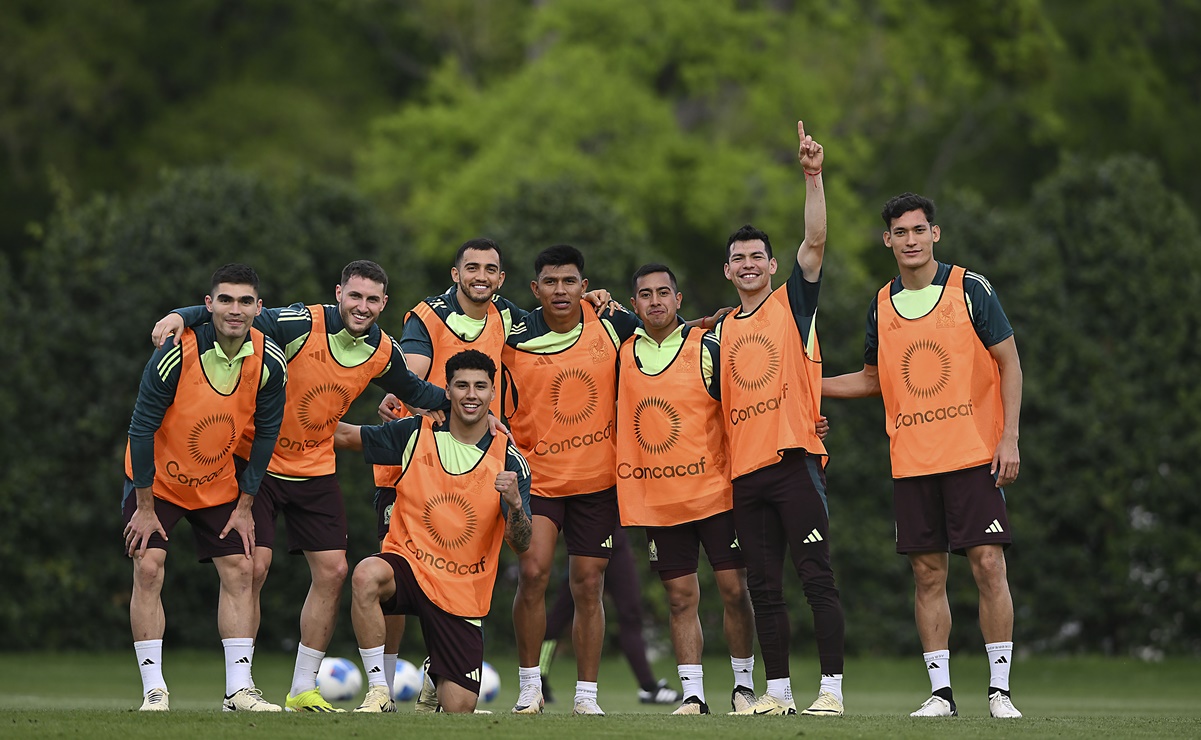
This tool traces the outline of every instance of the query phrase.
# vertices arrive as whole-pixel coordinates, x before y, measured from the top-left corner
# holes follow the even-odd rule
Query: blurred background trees
[[[124,437],[153,322],[173,306],[199,301],[215,265],[241,259],[261,271],[267,304],[330,301],[341,265],[360,256],[378,260],[393,277],[384,329],[399,332],[405,308],[446,286],[452,253],[466,238],[491,235],[506,249],[507,296],[528,306],[531,257],[549,243],[570,242],[586,250],[591,281],[624,298],[632,268],[655,259],[679,269],[687,314],[706,313],[735,299],[720,269],[725,235],[750,220],[772,234],[786,272],[802,230],[803,181],[794,159],[796,119],[826,146],[830,234],[819,327],[829,374],[859,368],[866,304],[896,267],[880,243],[879,205],[902,189],[923,192],[940,202],[944,237],[936,254],[989,276],[1017,330],[1026,381],[1022,479],[1009,492],[1017,541],[1010,553],[1019,645],[1038,650],[1154,654],[1201,652],[1201,498],[1195,488],[1201,395],[1193,375],[1199,364],[1201,149],[1201,3],[1191,0],[1067,4],[1036,0],[811,3],[794,0],[357,0],[147,1],[13,0],[0,9],[0,268],[5,382],[0,403],[11,422],[0,461],[0,619],[13,648],[127,645],[128,562],[120,555],[119,480]],[[830,485],[836,561],[848,618],[848,649],[861,653],[914,652],[908,565],[893,550],[886,440],[879,401],[832,403]],[[175,538],[167,588],[168,639],[198,644],[212,641],[216,578],[192,561],[187,536]],[[266,589],[261,645],[287,644],[304,594],[304,565],[281,556]],[[352,524],[352,560],[373,549],[368,474],[350,458],[340,465]],[[954,617],[964,628],[974,621],[974,589],[966,566],[952,573]],[[505,578],[489,625],[491,645],[508,644],[512,578]],[[350,414],[368,423],[377,397],[369,394]],[[666,616],[657,584],[648,580],[648,606]],[[955,648],[978,645],[978,633],[960,628]],[[717,625],[715,601],[702,614]]]

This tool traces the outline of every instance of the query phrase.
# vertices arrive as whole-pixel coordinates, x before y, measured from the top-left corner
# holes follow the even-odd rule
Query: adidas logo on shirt
[[[984,530],[988,533],[1000,533],[1004,532],[1004,528],[1000,525],[998,520],[994,519],[992,523]]]
[[[808,544],[812,544],[823,541],[824,539],[818,530],[815,528],[803,541],[803,543]]]
[[[897,318],[894,317],[887,327],[890,330],[894,330],[900,328],[900,324]]]
[[[554,361],[549,357],[545,356],[541,356],[535,361],[534,365],[541,366],[554,365]]]

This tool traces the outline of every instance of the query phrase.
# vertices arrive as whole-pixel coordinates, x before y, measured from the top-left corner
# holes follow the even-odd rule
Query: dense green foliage
[[[329,301],[341,265],[359,256],[381,261],[393,278],[384,329],[399,332],[404,309],[446,285],[450,254],[467,237],[493,235],[507,251],[507,296],[527,306],[530,259],[543,245],[568,241],[586,250],[592,283],[625,298],[629,272],[641,262],[660,259],[679,269],[687,315],[706,313],[735,299],[719,268],[725,235],[749,220],[771,232],[785,273],[802,232],[803,179],[794,160],[796,119],[826,146],[830,234],[819,324],[828,375],[859,368],[866,303],[896,267],[879,242],[878,204],[899,190],[920,190],[940,202],[944,237],[935,254],[989,276],[1014,323],[1025,372],[1021,479],[1008,491],[1017,542],[1009,555],[1020,646],[1036,650],[1201,653],[1201,499],[1194,485],[1201,405],[1197,383],[1201,247],[1198,230],[1201,106],[1201,6],[1194,0],[1068,4],[1034,0],[904,3],[689,0],[346,0],[218,2],[19,0],[0,7],[0,168],[0,319],[5,382],[0,407],[15,424],[0,453],[0,579],[16,597],[0,601],[0,623],[13,647],[126,644],[129,565],[120,557],[118,495],[124,434],[155,318],[202,296],[213,267],[236,258],[259,268],[266,304]],[[879,401],[829,403],[834,552],[853,654],[916,651],[908,567],[893,551],[886,440]],[[191,560],[187,536],[175,539],[166,593],[171,641],[211,643],[216,578]],[[264,603],[263,645],[292,641],[308,573],[281,549]],[[351,560],[372,549],[366,471],[347,457],[342,463],[352,525]],[[957,561],[952,573],[953,648],[978,648],[971,574]],[[499,587],[488,639],[510,640],[511,572]],[[808,648],[809,617],[798,585],[791,585],[798,644]],[[667,612],[657,583],[647,579],[647,608],[661,626]],[[716,637],[720,610],[709,588],[701,617]],[[367,422],[378,394],[369,393],[351,414]]]

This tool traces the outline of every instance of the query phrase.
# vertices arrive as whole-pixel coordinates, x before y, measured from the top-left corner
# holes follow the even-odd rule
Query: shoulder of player
[[[507,442],[506,457],[506,469],[512,469],[525,476],[530,476],[530,470],[528,464],[524,456],[512,441]]]
[[[308,306],[298,302],[285,307],[268,310],[275,315],[277,322],[291,322],[304,321],[308,322],[312,320],[312,315]]]
[[[169,383],[172,377],[177,378],[181,369],[184,349],[183,343],[177,344],[169,340],[164,346],[155,349],[147,365],[154,368],[155,373],[163,383]]]
[[[974,296],[988,297],[994,295],[994,290],[989,280],[981,274],[965,269],[964,278],[964,287],[965,291]]]
[[[453,287],[445,293],[426,297],[419,304],[415,305],[410,313],[414,316],[417,316],[417,310],[423,305],[440,318],[444,319],[453,314],[462,313],[454,294],[454,289]]]
[[[286,378],[287,360],[284,352],[280,345],[269,337],[263,336],[263,362],[272,373],[282,373]]]
[[[513,323],[506,343],[513,347],[546,333],[548,329],[542,317],[541,308],[528,313],[522,320]]]

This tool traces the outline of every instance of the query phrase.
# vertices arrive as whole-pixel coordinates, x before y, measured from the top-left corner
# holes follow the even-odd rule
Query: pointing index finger
[[[803,141],[806,137],[803,121],[798,121],[797,126],[798,133],[799,139]]]

